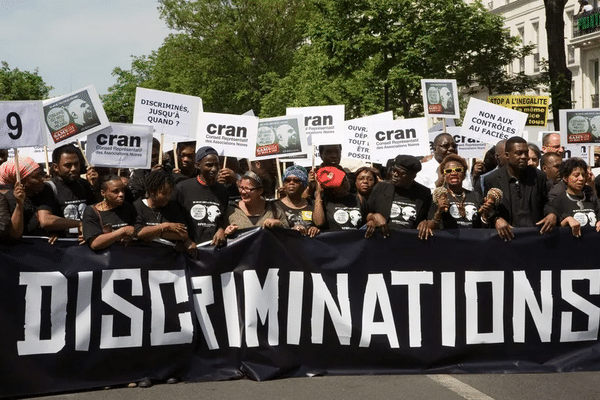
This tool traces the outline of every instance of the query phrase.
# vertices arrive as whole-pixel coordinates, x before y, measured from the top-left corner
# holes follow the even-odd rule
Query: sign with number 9
[[[46,145],[46,135],[44,131],[43,118],[43,110],[41,101],[12,101],[10,102],[0,102],[0,148],[12,148],[42,146]]]

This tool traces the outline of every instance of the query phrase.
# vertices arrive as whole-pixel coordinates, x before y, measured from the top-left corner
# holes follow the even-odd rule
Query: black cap
[[[218,152],[213,148],[209,146],[206,146],[199,148],[196,153],[196,162],[199,162],[204,158],[209,155],[213,154],[218,156]]]
[[[405,169],[410,172],[416,173],[420,172],[422,167],[420,161],[416,157],[409,155],[398,155],[394,160],[393,165],[401,167]]]

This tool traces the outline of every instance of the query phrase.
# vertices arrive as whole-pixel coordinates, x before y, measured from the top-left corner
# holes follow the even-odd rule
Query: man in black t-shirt
[[[59,236],[64,236],[67,230],[71,236],[77,236],[77,231],[81,226],[81,219],[86,206],[96,203],[92,186],[84,179],[80,178],[81,167],[80,162],[80,150],[72,145],[65,145],[55,149],[52,154],[53,168],[55,177],[48,181],[40,194],[40,205],[37,211],[38,219],[41,227],[52,234]]]
[[[198,170],[198,176],[194,179],[188,179],[177,184],[175,198],[183,209],[189,233],[192,240],[199,244],[210,240],[212,244],[217,245],[224,243],[225,239],[223,221],[228,202],[228,194],[225,186],[216,182],[220,165],[217,151],[211,147],[206,146],[199,149],[196,154],[196,166]]]
[[[380,182],[375,185],[368,201],[369,210],[368,221],[373,221],[375,227],[381,227],[384,237],[389,236],[389,229],[395,230],[402,229],[416,229],[422,221],[426,220],[432,200],[430,189],[414,181],[417,173],[421,170],[421,164],[416,157],[408,155],[398,155],[391,166],[391,182]],[[368,229],[367,237],[373,233],[374,229]]]

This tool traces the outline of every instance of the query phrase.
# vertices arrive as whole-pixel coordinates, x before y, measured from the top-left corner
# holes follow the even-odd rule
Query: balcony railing
[[[573,38],[581,36],[587,34],[600,31],[600,8],[594,8],[593,10],[573,16]]]

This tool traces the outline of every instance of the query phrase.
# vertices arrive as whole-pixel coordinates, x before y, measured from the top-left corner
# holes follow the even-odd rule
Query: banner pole
[[[442,118],[443,128],[443,133],[447,133],[447,127],[446,118]]]
[[[276,160],[278,179],[279,187],[281,187],[283,186],[281,168],[279,158],[276,158]]]
[[[164,133],[161,133],[160,145],[159,150],[159,157],[158,164],[161,165],[162,165],[163,158],[162,154],[163,154]]]
[[[178,159],[177,148],[177,143],[175,142],[173,142],[173,154],[175,169],[179,169]]]
[[[77,139],[77,143],[86,164],[89,168],[93,168],[93,165],[90,164],[82,147],[79,139]]]
[[[49,177],[50,173],[50,166],[49,162],[48,149],[46,145],[44,147],[45,160],[46,166],[46,173]]]
[[[223,169],[225,169],[227,164],[227,156],[224,156],[223,167]]]
[[[18,148],[14,148],[15,165],[16,169],[16,177],[17,183],[21,184],[21,178],[18,155]]]

